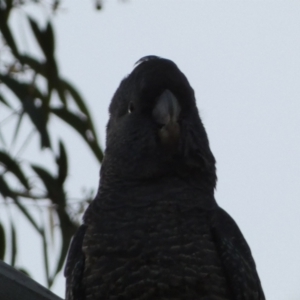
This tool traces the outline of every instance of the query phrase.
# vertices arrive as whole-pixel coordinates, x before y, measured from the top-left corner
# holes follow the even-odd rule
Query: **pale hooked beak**
[[[161,127],[159,131],[159,136],[163,144],[167,144],[171,145],[178,141],[180,133],[180,127],[178,123],[178,119],[181,109],[178,100],[175,96],[170,90],[167,89],[158,97],[157,102],[153,110],[153,116],[155,120]]]

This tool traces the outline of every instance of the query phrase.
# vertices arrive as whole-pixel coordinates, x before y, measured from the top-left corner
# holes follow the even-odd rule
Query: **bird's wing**
[[[248,245],[236,223],[223,209],[219,208],[213,213],[212,218],[211,229],[215,244],[221,258],[224,267],[228,282],[232,291],[235,300],[265,300],[265,298],[257,272],[255,263]]]
[[[66,278],[66,300],[85,300],[84,291],[82,280],[84,269],[85,261],[85,257],[82,248],[83,241],[86,229],[86,225],[81,225],[74,236],[71,243],[68,255],[64,274]]]

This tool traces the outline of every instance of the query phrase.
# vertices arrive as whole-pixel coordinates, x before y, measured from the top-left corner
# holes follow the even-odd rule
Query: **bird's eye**
[[[134,106],[132,102],[130,102],[128,108],[128,112],[129,114],[133,112],[134,110]]]

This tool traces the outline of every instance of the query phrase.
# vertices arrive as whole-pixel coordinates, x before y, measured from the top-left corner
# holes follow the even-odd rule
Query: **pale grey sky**
[[[101,142],[105,145],[105,127],[108,117],[107,109],[111,98],[121,79],[132,70],[133,65],[140,57],[151,54],[172,59],[187,76],[196,93],[198,107],[209,137],[212,150],[217,160],[218,180],[216,198],[220,206],[227,210],[237,222],[251,247],[267,298],[271,300],[293,300],[300,299],[300,90],[300,1],[175,1],[106,1],[102,12],[94,11],[92,1],[74,1],[68,0],[63,2],[64,11],[53,19],[57,36],[57,56],[63,75],[75,84],[87,100],[97,126]],[[85,149],[78,148],[77,154],[70,158],[78,167],[71,169],[69,185],[76,195],[84,185],[97,188],[99,171],[97,163]],[[69,139],[68,150],[77,148],[76,137],[62,130],[60,134]],[[64,282],[61,275],[55,286],[55,292],[64,296]]]

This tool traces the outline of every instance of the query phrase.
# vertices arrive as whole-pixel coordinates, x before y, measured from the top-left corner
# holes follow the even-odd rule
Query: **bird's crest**
[[[141,64],[145,62],[153,60],[157,60],[161,59],[161,57],[153,55],[147,55],[149,56],[145,56],[141,58],[134,64],[134,68],[135,68]]]

